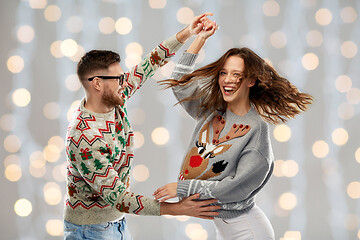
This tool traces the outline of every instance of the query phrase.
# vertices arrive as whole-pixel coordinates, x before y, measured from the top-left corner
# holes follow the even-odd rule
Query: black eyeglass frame
[[[92,81],[93,79],[97,77],[97,78],[106,79],[118,79],[119,81],[119,85],[121,86],[123,84],[124,80],[126,77],[126,75],[124,74],[122,74],[118,76],[94,76],[90,78],[88,78],[88,81]]]

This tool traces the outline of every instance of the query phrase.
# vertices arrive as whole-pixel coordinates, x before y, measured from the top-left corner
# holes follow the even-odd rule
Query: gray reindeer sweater
[[[273,171],[273,156],[268,125],[252,106],[245,116],[239,116],[233,113],[228,108],[225,113],[216,112],[197,114],[201,100],[187,101],[180,103],[190,116],[196,120],[196,125],[181,168],[178,183],[177,192],[179,199],[200,192],[200,199],[214,198],[218,200],[221,207],[219,218],[227,219],[236,217],[250,210],[254,205],[255,196],[268,180]],[[184,52],[174,70],[172,78],[179,80],[184,74],[192,72],[197,55]],[[193,94],[200,85],[196,81],[185,86],[177,86],[173,88],[173,92],[179,101]]]

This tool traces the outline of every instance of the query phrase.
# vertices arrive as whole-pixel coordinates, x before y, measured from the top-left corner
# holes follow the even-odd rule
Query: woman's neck
[[[228,109],[233,113],[240,116],[245,116],[249,111],[251,107],[249,99],[248,101],[244,101],[239,103],[233,104],[229,104],[227,105],[227,109]]]

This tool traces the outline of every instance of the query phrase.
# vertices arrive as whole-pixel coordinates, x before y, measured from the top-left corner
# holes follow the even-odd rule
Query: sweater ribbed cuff
[[[190,183],[191,180],[180,180],[182,181],[178,181],[177,188],[177,194],[179,198],[189,197],[188,196],[188,191]]]
[[[178,64],[184,65],[187,66],[194,66],[195,64],[195,62],[198,56],[198,54],[189,53],[187,52],[183,52],[183,53],[179,61],[178,60]]]

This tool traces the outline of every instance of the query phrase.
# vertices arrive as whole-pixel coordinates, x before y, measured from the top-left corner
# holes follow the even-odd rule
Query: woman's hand
[[[176,182],[174,183],[170,183],[163,186],[159,188],[154,192],[153,196],[154,196],[156,200],[159,200],[159,202],[163,202],[169,199],[177,197],[177,184]]]
[[[193,18],[193,19],[189,26],[188,26],[190,34],[192,35],[196,35],[200,33],[203,30],[204,26],[208,19],[207,16],[213,16],[213,13],[208,12],[203,14],[202,14]]]

